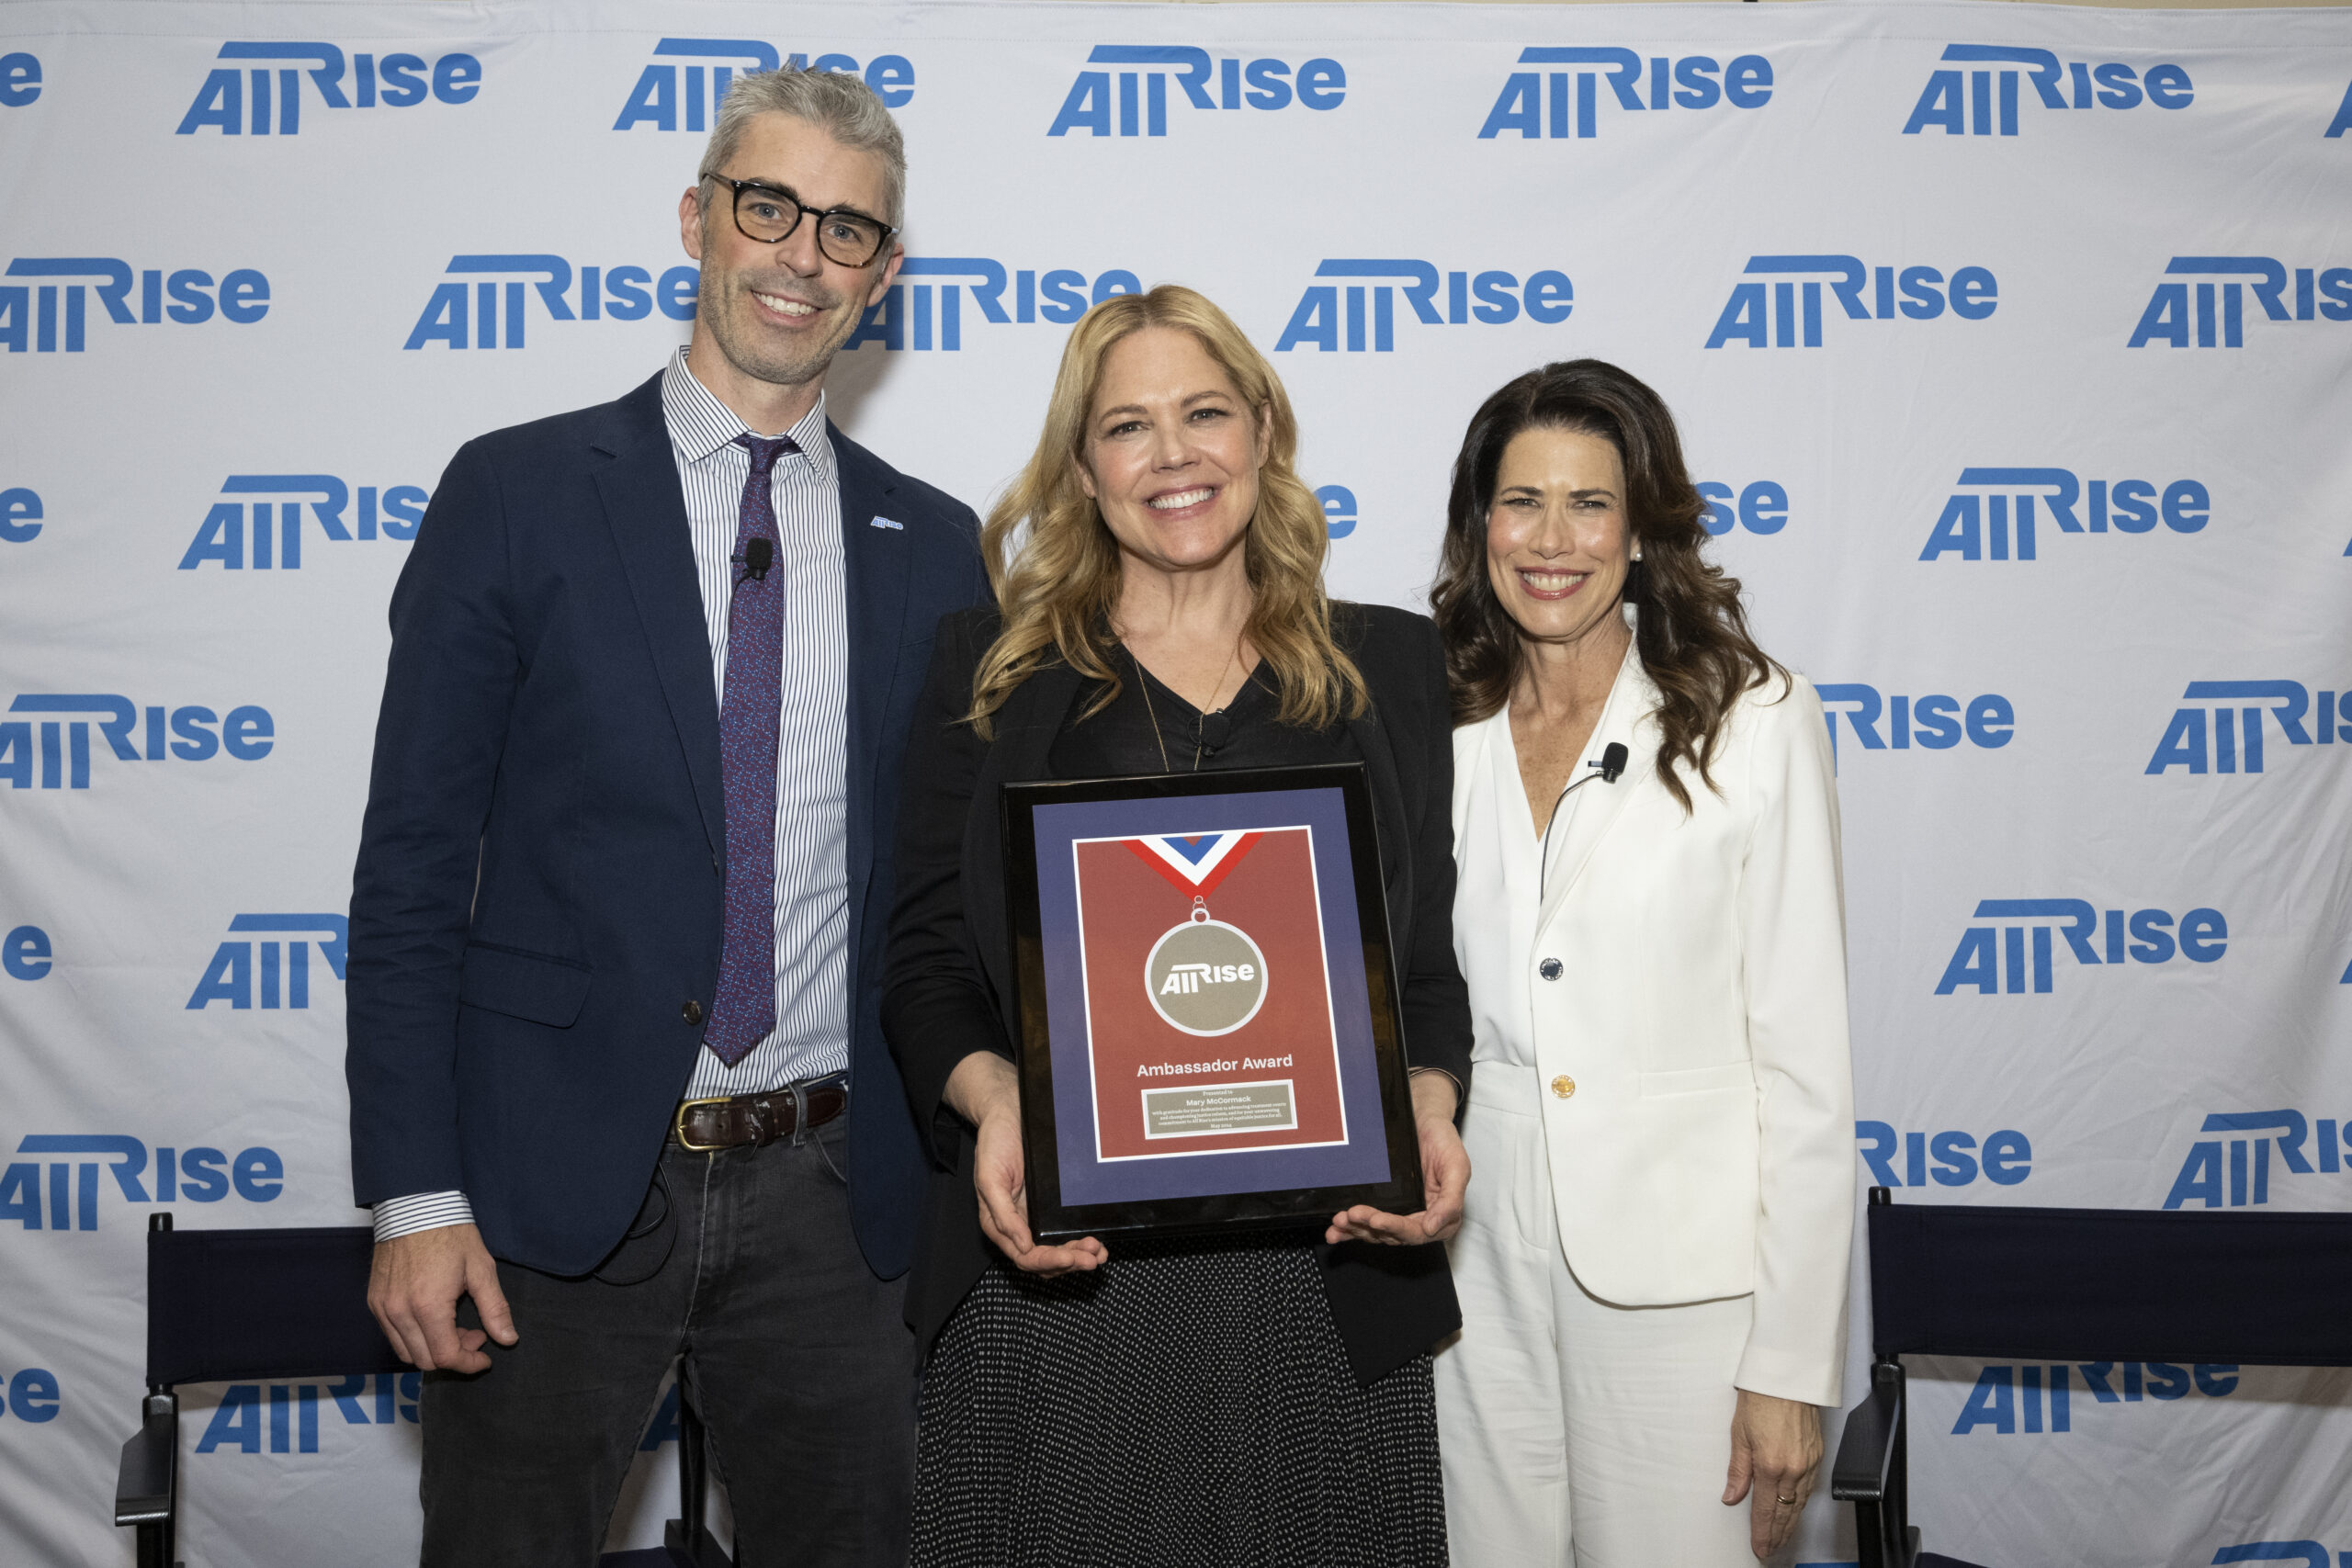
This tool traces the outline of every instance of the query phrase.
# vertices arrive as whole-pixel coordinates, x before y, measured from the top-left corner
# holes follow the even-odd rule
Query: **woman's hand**
[[[1425,1190],[1425,1208],[1414,1214],[1398,1216],[1361,1204],[1335,1215],[1325,1237],[1328,1243],[1355,1240],[1406,1246],[1447,1240],[1459,1230],[1463,1218],[1464,1191],[1470,1176],[1470,1163],[1453,1120],[1459,1094],[1454,1080],[1444,1072],[1423,1068],[1410,1077]]]
[[[1787,1542],[1813,1490],[1825,1449],[1819,1410],[1809,1404],[1739,1389],[1732,1427],[1731,1461],[1723,1504],[1735,1506],[1753,1490],[1750,1550],[1760,1560],[1769,1558]]]
[[[956,1066],[944,1092],[950,1106],[975,1124],[978,1136],[974,1175],[980,1226],[989,1239],[1023,1270],[1046,1276],[1095,1269],[1107,1259],[1107,1249],[1093,1236],[1058,1247],[1036,1246],[1028,1226],[1018,1078],[1011,1063],[990,1052],[974,1052]]]

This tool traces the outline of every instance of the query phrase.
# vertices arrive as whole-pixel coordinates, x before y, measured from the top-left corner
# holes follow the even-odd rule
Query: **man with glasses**
[[[578,1566],[594,1561],[666,1368],[679,1356],[749,1562],[902,1563],[913,1450],[913,1345],[900,1309],[924,1157],[877,1016],[900,754],[938,616],[988,596],[969,508],[892,469],[828,423],[822,385],[832,356],[896,277],[905,160],[891,116],[854,77],[788,70],[736,78],[679,217],[684,245],[703,269],[692,339],[660,374],[618,401],[484,436],[460,450],[436,491],[390,604],[393,638],[351,907],[347,1054],[356,1198],[376,1214],[371,1306],[401,1356],[424,1370],[424,1562]]]

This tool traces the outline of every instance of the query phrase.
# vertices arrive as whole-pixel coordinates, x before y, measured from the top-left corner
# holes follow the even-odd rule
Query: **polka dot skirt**
[[[925,1379],[913,1523],[913,1568],[1228,1568],[1306,1564],[1332,1568],[1434,1568],[1448,1561],[1430,1361],[1425,1355],[1363,1389],[1348,1366],[1310,1247],[1186,1240],[1114,1244],[1113,1258],[1095,1273],[1039,1280],[1001,1266],[982,1278],[941,1335]]]

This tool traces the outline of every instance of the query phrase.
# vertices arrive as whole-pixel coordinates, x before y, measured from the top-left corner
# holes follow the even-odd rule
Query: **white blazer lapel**
[[[1630,802],[1655,773],[1657,730],[1654,716],[1662,695],[1643,668],[1637,653],[1629,648],[1604,709],[1586,749],[1586,759],[1596,762],[1611,742],[1624,744],[1630,755],[1626,770],[1613,784],[1595,779],[1578,788],[1574,810],[1566,828],[1554,834],[1544,863],[1538,930],[1548,924],[1586,868],[1596,848]],[[1579,773],[1597,774],[1598,769],[1582,768]]]

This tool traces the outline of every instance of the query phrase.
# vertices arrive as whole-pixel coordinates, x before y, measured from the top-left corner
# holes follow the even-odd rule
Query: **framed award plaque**
[[[1042,1242],[1317,1222],[1359,1202],[1396,1213],[1419,1211],[1424,1201],[1370,794],[1363,763],[1006,785],[1002,803],[1030,1224]]]

